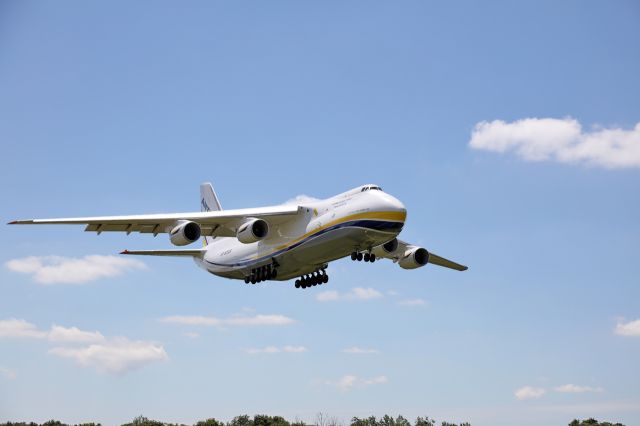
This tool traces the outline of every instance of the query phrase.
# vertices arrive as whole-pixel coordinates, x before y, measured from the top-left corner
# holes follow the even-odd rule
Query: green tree
[[[225,426],[225,423],[219,421],[214,418],[210,418],[208,419],[199,421],[193,426]]]
[[[417,417],[416,421],[415,422],[415,426],[435,426],[436,422],[434,419],[431,419],[427,416],[423,417]]]
[[[132,420],[132,421],[133,422],[124,424],[121,426],[164,426],[166,425],[162,422],[158,421],[149,419],[148,418],[141,415]]]
[[[254,426],[254,422],[253,421],[248,415],[241,415],[233,418],[228,424],[228,426]]]

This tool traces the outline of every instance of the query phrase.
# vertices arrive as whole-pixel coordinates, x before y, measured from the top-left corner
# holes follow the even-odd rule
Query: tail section
[[[205,212],[208,211],[218,211],[223,210],[220,203],[211,183],[205,182],[200,185],[201,211]],[[212,243],[216,237],[206,236],[204,239],[204,244],[205,246]]]

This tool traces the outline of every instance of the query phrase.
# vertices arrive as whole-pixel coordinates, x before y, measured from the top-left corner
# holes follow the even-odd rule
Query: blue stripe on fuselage
[[[307,242],[312,239],[331,231],[342,228],[352,227],[365,228],[380,231],[397,231],[398,233],[402,230],[404,223],[402,222],[371,220],[356,220],[354,221],[344,222],[319,231],[287,247],[257,259],[250,259],[242,260],[236,263],[226,264],[212,262],[204,259],[206,263],[216,266],[229,267],[237,267],[260,263],[266,259],[278,256],[281,254],[291,250]]]

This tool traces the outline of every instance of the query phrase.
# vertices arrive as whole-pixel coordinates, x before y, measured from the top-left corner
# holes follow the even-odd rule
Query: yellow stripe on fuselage
[[[366,212],[358,213],[343,217],[329,222],[324,225],[304,234],[298,238],[286,244],[277,247],[272,253],[286,248],[312,235],[330,227],[347,222],[360,219],[385,220],[404,222],[406,218],[406,212],[398,211],[378,211],[376,212]],[[265,254],[255,255],[254,259],[265,256]]]

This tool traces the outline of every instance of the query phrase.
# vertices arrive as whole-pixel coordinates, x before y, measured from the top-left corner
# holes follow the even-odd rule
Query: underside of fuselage
[[[325,267],[330,262],[345,257],[356,251],[369,250],[374,247],[385,243],[396,237],[401,230],[402,222],[394,226],[387,226],[385,230],[380,224],[374,224],[370,227],[364,226],[346,226],[324,231],[310,236],[278,253],[251,261],[240,262],[236,265],[222,265],[206,260],[195,259],[198,263],[212,274],[227,278],[243,280],[251,274],[252,270],[267,265],[277,265],[277,276],[274,280],[283,281],[314,272]]]

